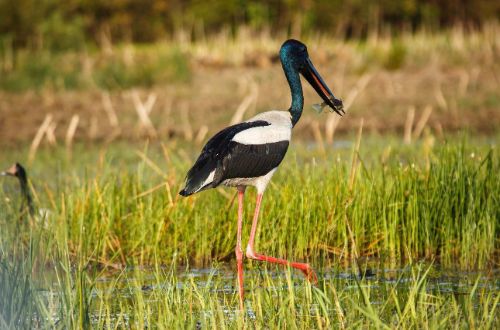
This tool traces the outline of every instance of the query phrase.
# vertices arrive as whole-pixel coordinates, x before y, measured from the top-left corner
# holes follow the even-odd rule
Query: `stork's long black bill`
[[[341,116],[345,113],[343,109],[343,105],[342,100],[336,98],[331,91],[319,74],[310,60],[311,59],[307,59],[307,64],[305,68],[301,72],[302,74],[328,106],[330,106],[335,112]]]

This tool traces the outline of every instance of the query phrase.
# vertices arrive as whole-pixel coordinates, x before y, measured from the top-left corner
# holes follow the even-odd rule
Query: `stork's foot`
[[[293,268],[298,269],[302,271],[307,280],[313,284],[317,284],[318,282],[317,276],[315,272],[309,264],[296,262],[291,262],[285,259],[277,258],[256,253],[254,253],[251,246],[247,246],[246,254],[247,258],[255,260],[263,261],[273,263],[281,264],[287,266],[289,265]]]
[[[301,270],[308,281],[315,285],[318,283],[318,279],[316,274],[315,272],[309,264],[300,264],[303,265],[303,268],[296,267]]]

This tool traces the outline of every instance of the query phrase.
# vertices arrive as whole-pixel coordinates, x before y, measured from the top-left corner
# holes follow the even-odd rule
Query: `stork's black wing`
[[[289,140],[263,144],[243,144],[233,141],[230,142],[229,150],[227,154],[222,160],[222,169],[216,172],[214,183],[218,184],[226,179],[239,178],[254,178],[262,176],[268,173],[279,165],[283,159],[289,146]]]
[[[222,179],[222,161],[229,155],[231,150],[234,149],[234,141],[231,141],[234,136],[240,132],[250,128],[271,125],[267,121],[259,120],[260,121],[245,122],[227,127],[216,134],[209,140],[202,150],[197,160],[193,166],[188,172],[186,178],[186,184],[184,189],[180,191],[180,195],[187,196],[206,188],[214,187],[220,183]],[[204,187],[203,185],[212,171],[216,170],[217,180],[214,179],[210,186]]]

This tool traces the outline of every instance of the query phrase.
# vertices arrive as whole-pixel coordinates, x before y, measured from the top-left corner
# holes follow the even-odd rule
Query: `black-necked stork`
[[[17,178],[19,182],[20,189],[22,197],[21,208],[21,213],[27,209],[30,215],[33,216],[35,212],[35,210],[32,199],[28,184],[28,181],[26,171],[22,165],[18,163],[14,163],[11,167],[4,171],[0,172],[0,176],[12,176]]]
[[[17,178],[19,183],[20,191],[22,199],[21,202],[20,211],[21,215],[28,213],[30,219],[34,220],[37,224],[42,224],[46,229],[48,224],[46,220],[48,219],[52,212],[47,209],[38,207],[34,204],[29,185],[27,172],[23,166],[18,163],[14,163],[11,167],[4,171],[0,172],[0,176],[11,176]]]
[[[335,97],[314,67],[309,57],[306,46],[299,41],[290,39],[283,44],[280,50],[280,60],[291,90],[292,102],[289,111],[270,111],[262,113],[244,122],[225,128],[210,139],[204,147],[196,162],[187,174],[185,186],[179,193],[183,196],[188,196],[206,189],[216,187],[221,184],[238,188],[238,215],[236,257],[237,261],[240,307],[243,308],[243,254],[241,243],[243,208],[243,200],[246,186],[254,186],[257,190],[257,198],[250,236],[246,251],[246,256],[251,259],[287,265],[302,271],[309,280],[317,281],[316,274],[308,264],[288,261],[284,259],[262,255],[255,252],[254,245],[260,206],[264,192],[271,178],[282,161],[286,153],[290,142],[292,129],[297,123],[302,114],[304,102],[301,82],[299,73],[303,75],[330,108],[340,115],[344,114],[342,101]]]

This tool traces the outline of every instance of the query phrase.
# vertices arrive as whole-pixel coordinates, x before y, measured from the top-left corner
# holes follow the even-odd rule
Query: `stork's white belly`
[[[275,168],[266,174],[262,176],[251,178],[233,178],[224,180],[222,183],[224,185],[233,187],[238,186],[252,186],[256,187],[258,193],[263,193],[277,168]]]

